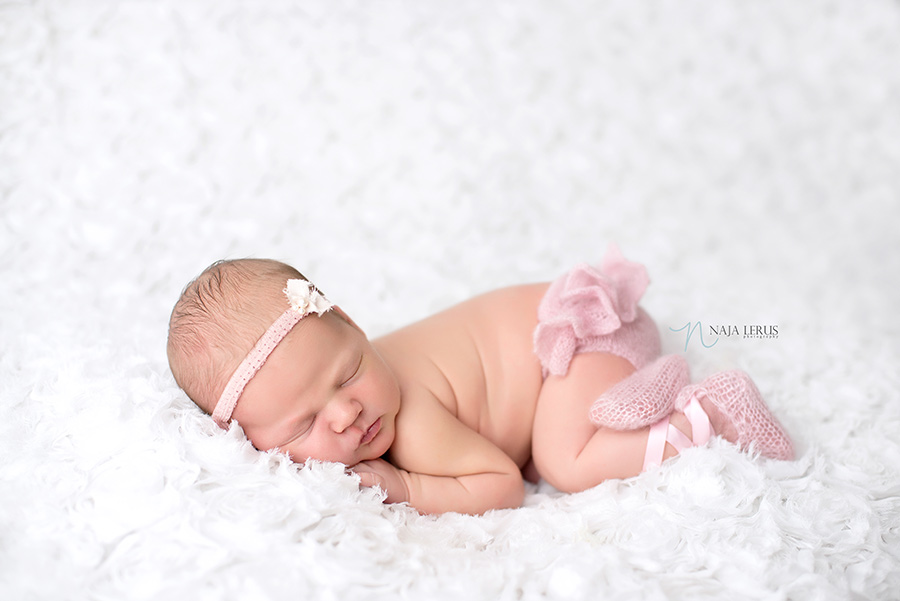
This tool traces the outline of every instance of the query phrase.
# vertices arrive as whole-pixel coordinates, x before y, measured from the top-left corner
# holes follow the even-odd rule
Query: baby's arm
[[[440,513],[450,511],[479,514],[491,509],[518,507],[524,498],[523,480],[518,466],[503,451],[479,434],[464,425],[427,391],[420,391],[420,396],[414,401],[406,400],[391,455],[392,461],[404,470],[384,462],[365,462],[353,468],[361,475],[363,485],[377,484],[387,490],[389,503],[406,500],[421,513]]]

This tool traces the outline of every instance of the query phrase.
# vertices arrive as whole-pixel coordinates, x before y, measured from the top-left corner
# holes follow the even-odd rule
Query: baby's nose
[[[341,433],[354,424],[362,411],[362,406],[358,401],[352,400],[343,400],[335,403],[334,412],[334,430]]]

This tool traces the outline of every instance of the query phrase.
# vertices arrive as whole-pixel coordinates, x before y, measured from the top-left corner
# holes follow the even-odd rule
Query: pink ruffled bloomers
[[[541,363],[544,375],[565,375],[573,356],[580,352],[608,352],[627,359],[639,369],[660,355],[660,339],[656,324],[638,304],[650,280],[643,265],[625,259],[615,244],[611,244],[599,268],[582,263],[552,283],[538,309],[538,325],[534,333],[534,351]]]

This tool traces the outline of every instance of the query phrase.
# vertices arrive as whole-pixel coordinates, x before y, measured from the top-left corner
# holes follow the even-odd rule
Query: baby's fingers
[[[386,502],[391,503],[400,503],[409,501],[409,493],[407,485],[403,478],[402,472],[384,460],[378,459],[361,462],[351,470],[360,476],[360,486],[377,487],[387,493]]]
[[[360,487],[373,487],[377,486],[385,490],[386,488],[385,481],[382,475],[372,471],[363,464],[359,464],[348,470],[356,474],[360,477]]]

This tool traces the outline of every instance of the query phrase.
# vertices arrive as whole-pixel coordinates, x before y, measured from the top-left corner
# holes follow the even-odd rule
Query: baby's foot
[[[756,443],[756,449],[763,455],[774,459],[791,460],[794,456],[792,443],[780,424],[769,410],[755,385],[746,373],[738,370],[717,373],[698,384],[686,386],[679,394],[675,401],[675,410],[682,411],[695,396],[707,414],[714,429],[717,434],[745,449],[752,443]]]

